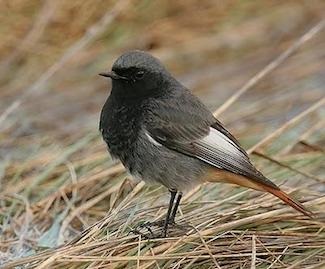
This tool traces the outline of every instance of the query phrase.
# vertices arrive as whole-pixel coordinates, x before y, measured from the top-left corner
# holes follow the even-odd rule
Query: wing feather
[[[178,143],[167,141],[161,143],[167,147],[185,154],[199,159],[217,168],[226,170],[233,173],[242,175],[274,188],[279,188],[260,173],[252,164],[246,154],[243,154],[241,150],[238,150],[231,140],[227,139],[223,134],[211,127],[208,135],[200,139],[186,143]]]

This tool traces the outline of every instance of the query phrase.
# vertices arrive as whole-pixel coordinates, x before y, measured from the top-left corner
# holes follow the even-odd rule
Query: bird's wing
[[[186,104],[175,104],[172,102],[156,105],[154,112],[150,119],[146,124],[146,132],[152,139],[163,146],[201,160],[217,168],[221,169],[250,178],[258,182],[274,188],[279,188],[260,173],[251,163],[246,153],[241,147],[238,142],[206,108],[195,100],[185,100]],[[186,105],[191,105],[191,111],[184,111],[184,107],[189,107]]]

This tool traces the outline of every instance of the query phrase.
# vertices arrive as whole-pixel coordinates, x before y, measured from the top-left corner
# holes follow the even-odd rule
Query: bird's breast
[[[124,164],[133,154],[139,133],[141,124],[141,115],[138,108],[134,106],[119,105],[107,103],[109,104],[105,105],[102,111],[100,123],[100,130],[102,134],[104,140],[107,144],[109,151],[113,157],[118,157]]]

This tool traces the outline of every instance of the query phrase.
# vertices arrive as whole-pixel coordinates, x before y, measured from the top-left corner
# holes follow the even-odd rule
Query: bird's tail
[[[313,218],[314,214],[309,210],[303,206],[300,202],[291,197],[286,193],[277,187],[276,186],[272,187],[272,186],[267,184],[262,181],[258,181],[253,179],[250,179],[246,177],[232,173],[220,170],[212,169],[205,178],[206,181],[213,182],[223,182],[230,183],[249,188],[270,193],[277,197],[290,206],[308,217]]]
[[[280,189],[275,189],[268,186],[263,186],[263,189],[277,197],[290,206],[303,214],[309,217],[309,218],[313,218],[314,216],[313,212],[312,212],[305,207],[298,201],[289,196],[289,195]]]

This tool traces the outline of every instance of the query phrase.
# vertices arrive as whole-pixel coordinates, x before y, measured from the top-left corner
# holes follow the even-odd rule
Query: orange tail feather
[[[265,191],[270,193],[277,197],[290,206],[308,217],[313,218],[314,214],[309,210],[304,207],[301,203],[291,197],[283,191],[278,188],[273,187],[263,183],[262,181],[253,180],[243,176],[222,170],[217,169],[213,168],[213,169],[209,170],[204,179],[205,180],[211,182],[225,182],[234,184],[254,189],[261,191]]]
[[[307,209],[298,201],[292,198],[287,194],[283,191],[279,189],[275,189],[268,186],[264,186],[263,184],[263,189],[264,189],[268,192],[274,195],[293,208],[305,215],[309,217],[309,218],[313,218],[314,216],[314,215],[311,211]]]

